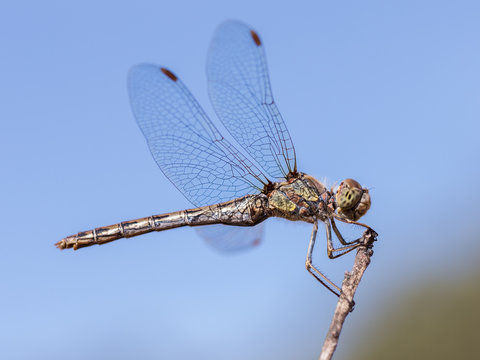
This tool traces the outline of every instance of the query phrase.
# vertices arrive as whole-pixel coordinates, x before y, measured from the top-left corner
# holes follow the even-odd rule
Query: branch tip
[[[332,358],[333,354],[336,349],[342,328],[347,315],[354,310],[355,304],[353,298],[359,284],[366,269],[370,263],[370,258],[373,254],[373,242],[377,240],[378,234],[371,229],[367,229],[363,234],[361,243],[364,245],[358,248],[353,267],[351,272],[346,271],[342,286],[341,293],[334,313],[330,327],[325,340],[319,360],[328,360]]]

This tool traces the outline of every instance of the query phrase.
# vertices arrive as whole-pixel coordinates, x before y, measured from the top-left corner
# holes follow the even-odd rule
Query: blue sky
[[[164,64],[180,76],[208,113],[213,116],[206,89],[205,65],[208,46],[216,25],[227,19],[241,19],[257,30],[265,45],[274,95],[295,143],[300,170],[332,183],[351,176],[371,189],[373,206],[364,220],[380,233],[373,260],[357,295],[357,305],[342,336],[339,355],[346,354],[368,318],[402,291],[431,276],[459,274],[475,266],[478,244],[469,242],[478,229],[479,191],[480,41],[480,5],[475,1],[327,2],[322,1],[270,2],[181,1],[91,2],[22,1],[0,5],[1,81],[0,106],[1,214],[0,309],[0,357],[11,359],[106,359],[180,359],[195,358],[222,359],[313,359],[318,355],[337,299],[317,284],[303,267],[311,226],[272,219],[267,222],[263,245],[253,251],[232,256],[219,255],[202,242],[192,229],[179,229],[72,252],[59,252],[52,243],[79,231],[130,219],[191,207],[158,169],[130,112],[126,88],[127,69],[139,62]],[[328,261],[321,236],[315,262],[338,282],[354,257]]]

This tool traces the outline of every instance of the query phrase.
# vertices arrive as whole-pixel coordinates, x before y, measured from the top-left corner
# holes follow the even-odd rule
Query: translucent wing
[[[251,227],[237,227],[225,225],[213,225],[198,227],[194,228],[200,236],[211,246],[216,250],[222,252],[236,252],[251,249],[259,245],[262,238],[264,227],[264,222]]]
[[[211,101],[218,116],[234,138],[265,171],[270,177],[277,178],[285,177],[289,172],[296,170],[295,150],[287,128],[275,104],[271,90],[264,48],[257,34],[243,23],[235,21],[228,21],[219,26],[212,41],[207,62],[207,74]]]
[[[165,68],[143,63],[132,68],[128,77],[128,90],[133,113],[147,141],[150,150],[159,167],[171,182],[196,206],[201,206],[228,200],[261,190],[266,179],[264,175],[230,143],[224,139],[183,83],[172,73]]]

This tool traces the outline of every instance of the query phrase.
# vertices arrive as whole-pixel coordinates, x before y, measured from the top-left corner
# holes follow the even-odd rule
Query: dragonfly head
[[[356,181],[352,179],[343,180],[338,187],[335,194],[335,198],[337,205],[337,209],[338,213],[343,215],[350,220],[356,221],[366,214],[371,205],[371,201],[368,189],[364,188]]]

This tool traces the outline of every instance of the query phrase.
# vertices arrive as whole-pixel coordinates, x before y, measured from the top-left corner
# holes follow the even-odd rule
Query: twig
[[[370,259],[373,254],[372,245],[376,238],[377,234],[372,230],[367,230],[364,234],[361,241],[365,246],[361,246],[357,252],[353,268],[351,272],[346,272],[344,280],[342,284],[342,291],[337,304],[330,327],[325,340],[319,360],[327,360],[331,359],[337,346],[344,322],[347,316],[353,309],[354,303],[353,298],[357,288],[362,278],[363,274],[370,263]]]

